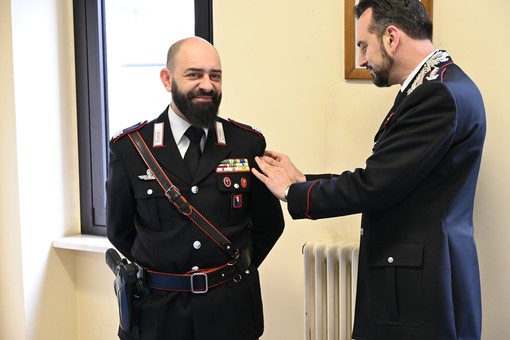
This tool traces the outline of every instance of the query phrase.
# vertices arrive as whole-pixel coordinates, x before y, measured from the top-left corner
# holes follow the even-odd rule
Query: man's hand
[[[274,151],[266,150],[264,157],[256,157],[255,159],[262,172],[262,173],[252,167],[252,173],[267,186],[270,191],[279,199],[286,202],[285,195],[285,191],[291,184],[306,181],[306,177],[295,166],[291,161],[288,156]]]

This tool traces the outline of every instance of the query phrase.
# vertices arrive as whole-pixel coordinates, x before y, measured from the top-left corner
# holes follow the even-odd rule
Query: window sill
[[[53,241],[52,245],[55,248],[65,249],[79,251],[91,252],[104,253],[109,248],[114,248],[106,237],[89,235],[76,234],[76,235],[67,236]]]

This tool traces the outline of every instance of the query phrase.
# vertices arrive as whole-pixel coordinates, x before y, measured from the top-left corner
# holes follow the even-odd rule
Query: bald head
[[[192,58],[198,60],[205,60],[203,59],[214,61],[215,58],[219,66],[220,64],[220,60],[217,50],[207,41],[199,37],[188,37],[180,40],[171,45],[168,51],[166,65],[171,72],[175,72],[176,65],[180,60]]]

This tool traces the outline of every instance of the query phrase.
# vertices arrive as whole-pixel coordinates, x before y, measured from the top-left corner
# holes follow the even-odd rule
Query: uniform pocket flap
[[[156,180],[152,180],[148,181],[141,181],[134,184],[134,193],[136,199],[155,198],[159,198],[165,196],[163,191]]]
[[[399,267],[418,267],[422,265],[424,244],[421,242],[406,242],[402,243],[379,245],[375,245],[370,252],[369,260],[372,267],[386,267],[390,266]]]

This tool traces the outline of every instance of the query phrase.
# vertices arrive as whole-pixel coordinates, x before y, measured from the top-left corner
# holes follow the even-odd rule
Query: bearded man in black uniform
[[[166,90],[172,93],[172,102],[158,118],[150,122],[139,124],[124,131],[110,141],[109,176],[107,182],[107,234],[110,241],[126,258],[140,266],[145,282],[143,291],[133,304],[133,325],[130,331],[119,329],[120,339],[233,340],[255,340],[263,334],[263,314],[258,268],[283,232],[284,224],[280,203],[249,170],[256,165],[254,158],[264,154],[266,143],[260,132],[246,125],[217,117],[221,99],[222,71],[219,56],[215,48],[203,39],[192,37],[177,42],[169,48],[166,68],[161,70],[160,76]],[[139,133],[164,173],[189,203],[229,241],[236,254],[234,259],[208,234],[170,203],[165,193],[129,138],[129,133]],[[194,143],[199,150],[193,167],[186,161]],[[196,142],[189,131],[190,127],[196,131]]]

